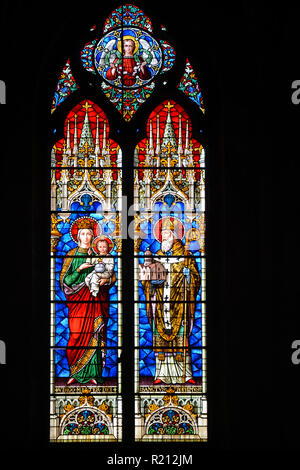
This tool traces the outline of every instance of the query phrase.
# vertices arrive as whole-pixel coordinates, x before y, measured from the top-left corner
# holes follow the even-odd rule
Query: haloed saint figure
[[[156,225],[157,240],[161,242],[161,248],[152,257],[152,274],[149,279],[142,281],[147,303],[147,317],[152,328],[153,340],[153,347],[156,362],[154,384],[171,384],[194,383],[189,345],[189,340],[194,322],[196,302],[196,297],[200,287],[200,276],[195,259],[181,240],[183,236],[183,224],[175,219],[166,217],[160,220]],[[157,279],[157,264],[161,264],[166,275],[164,279]]]
[[[129,28],[125,30],[118,30],[110,32],[100,40],[95,49],[94,57],[96,69],[105,81],[108,81],[111,85],[128,89],[137,88],[145,85],[158,73],[162,65],[162,52],[159,44],[148,32],[133,28]]]
[[[147,66],[147,62],[140,58],[137,60],[134,56],[138,47],[138,43],[134,39],[129,37],[123,39],[123,54],[122,61],[120,58],[116,58],[112,65],[113,66],[107,70],[106,75],[107,79],[111,81],[115,80],[117,77],[121,77],[122,83],[127,87],[133,86],[136,82],[137,77],[143,80],[147,80],[151,78],[151,72]]]
[[[70,372],[68,386],[74,382],[95,384],[103,382],[102,371],[105,364],[106,340],[106,330],[109,313],[109,290],[116,280],[115,274],[107,268],[104,259],[109,253],[111,247],[108,238],[97,234],[99,227],[95,220],[88,218],[82,218],[75,222],[72,227],[74,240],[79,247],[70,250],[65,258],[61,273],[61,285],[65,294],[68,308],[69,338],[67,349],[67,356]],[[94,272],[97,276],[98,288],[95,293],[95,285],[89,281]],[[99,265],[99,261],[103,265],[102,276],[95,272],[95,267]]]

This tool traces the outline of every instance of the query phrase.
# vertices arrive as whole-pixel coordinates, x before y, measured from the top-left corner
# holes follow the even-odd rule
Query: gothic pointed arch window
[[[51,392],[50,441],[87,442],[122,441],[128,416],[133,408],[136,412],[129,420],[135,430],[131,437],[137,441],[207,441],[207,435],[205,198],[205,149],[198,130],[205,113],[202,91],[189,57],[177,61],[177,50],[169,39],[165,25],[157,25],[136,5],[122,4],[91,28],[89,38],[82,41],[81,49],[67,57],[58,79],[51,106],[53,141],[51,156],[51,362],[50,378]],[[174,71],[181,68],[182,72],[174,87],[164,88]],[[195,126],[194,116],[199,116]]]

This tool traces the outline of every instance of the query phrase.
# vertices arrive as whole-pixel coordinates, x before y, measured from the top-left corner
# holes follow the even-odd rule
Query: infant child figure
[[[101,258],[97,258],[89,260],[90,264],[94,264],[95,266],[94,271],[87,275],[85,279],[85,282],[93,296],[96,297],[99,291],[100,286],[105,283],[100,281],[106,280],[105,284],[109,285],[113,274],[114,268],[114,261],[113,257],[109,257],[105,256],[109,253],[109,242],[105,239],[101,239],[95,242],[95,251],[100,255],[105,257]]]

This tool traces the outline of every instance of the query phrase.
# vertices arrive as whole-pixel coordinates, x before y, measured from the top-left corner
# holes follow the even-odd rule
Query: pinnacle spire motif
[[[152,120],[150,122],[150,128],[149,145],[149,154],[152,156],[154,156],[154,152],[153,139],[153,135]]]
[[[186,125],[186,134],[185,145],[185,149],[184,153],[186,157],[189,153],[189,123],[187,120]]]
[[[78,154],[78,144],[77,123],[77,114],[75,114],[74,117],[75,118],[74,125],[74,134],[73,149],[73,153],[76,158]]]
[[[120,147],[119,146],[117,153],[117,167],[122,167],[122,152]]]
[[[107,144],[106,140],[107,136],[106,133],[107,135],[106,128],[106,121],[104,121],[103,131],[103,135],[102,152],[102,156],[104,157],[106,155],[107,151]]]
[[[168,109],[168,113],[164,131],[163,139],[162,142],[161,147],[165,147],[168,145],[169,141],[173,147],[177,147],[176,137],[171,117],[170,110],[174,105],[171,105],[169,101],[167,106],[166,104],[166,108]]]
[[[157,123],[156,140],[156,145],[155,152],[158,157],[160,153],[160,127],[159,114],[157,114]]]
[[[95,148],[95,154],[97,157],[100,153],[99,134],[99,115],[97,115],[96,133]]]
[[[70,131],[70,123],[68,118],[67,125],[67,134],[66,151],[66,156],[67,154],[70,158],[72,152],[71,148]]]
[[[88,108],[91,107],[88,103],[87,101],[86,104],[82,107],[85,107],[86,111],[85,117],[81,134],[79,146],[80,148],[84,148],[86,141],[88,145],[88,146],[94,149],[94,143],[88,115]]]
[[[179,115],[179,129],[178,146],[178,155],[181,155],[183,153],[182,140],[182,124],[181,115]]]

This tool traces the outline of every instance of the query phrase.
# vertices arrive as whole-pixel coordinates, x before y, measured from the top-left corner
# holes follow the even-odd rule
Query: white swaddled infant
[[[109,253],[109,242],[105,239],[101,239],[95,243],[95,251],[97,251],[100,256],[103,256],[103,258],[96,258],[88,259],[85,261],[96,266],[90,274],[88,274],[85,279],[85,282],[93,296],[96,297],[99,291],[100,284],[102,279],[106,279],[110,281],[112,277],[114,269],[114,258],[105,256]]]

